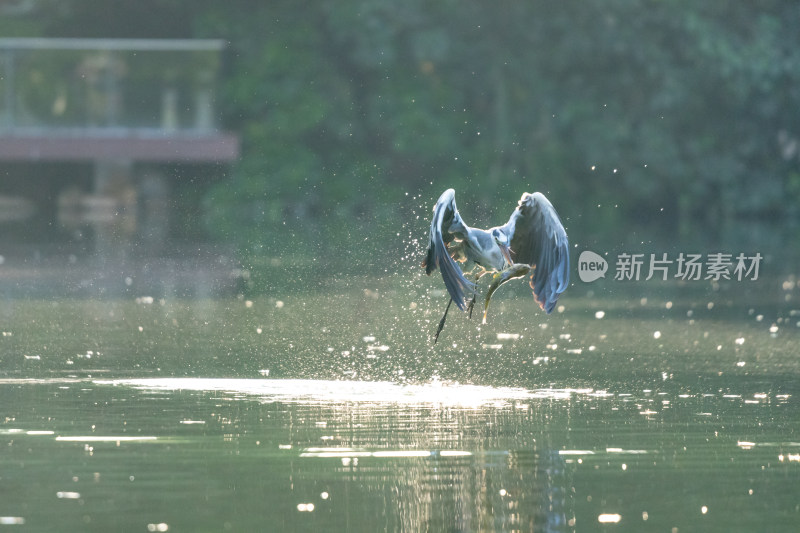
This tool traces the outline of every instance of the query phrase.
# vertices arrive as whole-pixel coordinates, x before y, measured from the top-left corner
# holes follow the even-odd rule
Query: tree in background
[[[459,200],[482,206],[483,214],[502,219],[522,190],[541,189],[558,205],[576,242],[620,243],[652,235],[717,242],[736,236],[753,219],[780,221],[796,215],[800,191],[797,142],[800,137],[800,37],[788,21],[799,19],[800,5],[776,1],[753,3],[624,1],[555,3],[542,1],[493,4],[476,0],[409,1],[374,0],[254,2],[250,1],[146,0],[139,2],[41,1],[49,8],[49,33],[90,36],[221,37],[230,41],[219,105],[226,125],[241,132],[244,152],[233,178],[211,189],[206,199],[210,229],[221,238],[235,240],[252,251],[285,243],[342,242],[361,224],[397,221],[406,192],[422,195],[426,203],[448,186],[459,188]]]

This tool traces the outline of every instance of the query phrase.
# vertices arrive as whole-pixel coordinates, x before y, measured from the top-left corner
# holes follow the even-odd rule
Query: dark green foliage
[[[475,214],[500,222],[523,190],[542,190],[558,207],[575,242],[635,243],[650,235],[701,242],[725,242],[745,219],[785,220],[797,217],[800,120],[800,36],[791,22],[800,18],[800,4],[774,1],[747,3],[678,1],[528,2],[347,0],[342,2],[149,0],[147,18],[128,8],[102,10],[110,20],[134,16],[138,35],[220,37],[230,40],[223,67],[223,89],[217,102],[226,126],[242,135],[243,155],[231,178],[210,190],[206,198],[209,226],[219,238],[233,240],[249,250],[296,248],[299,243],[322,244],[323,250],[400,221],[409,210],[404,193],[421,194],[426,206],[446,187],[457,187],[461,203],[477,206]],[[86,28],[87,2],[59,0],[51,28]],[[174,19],[166,29],[163,14]]]

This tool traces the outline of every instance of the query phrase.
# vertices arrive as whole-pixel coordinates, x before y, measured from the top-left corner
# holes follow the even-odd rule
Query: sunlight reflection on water
[[[532,390],[521,388],[479,386],[437,381],[424,384],[407,385],[388,382],[377,382],[283,379],[270,380],[264,379],[173,378],[149,378],[105,381],[96,381],[96,384],[128,386],[140,389],[159,390],[215,391],[251,395],[266,401],[313,403],[354,402],[408,405],[435,405],[451,407],[472,408],[490,405],[503,406],[530,399],[553,399],[566,400],[577,394],[592,394],[592,389],[549,388]]]
[[[28,495],[10,493],[4,521],[26,525],[67,522],[80,532],[84,515],[111,531],[122,517],[142,530],[199,530],[211,516],[226,516],[234,530],[257,530],[266,517],[312,530],[351,531],[354,523],[365,524],[361,530],[427,530],[568,531],[613,527],[684,530],[700,519],[705,531],[755,530],[753,521],[732,521],[726,511],[743,509],[752,517],[764,516],[764,508],[784,527],[797,517],[796,501],[779,495],[791,493],[800,460],[800,442],[785,430],[796,418],[795,390],[762,382],[746,387],[734,381],[710,388],[675,380],[613,384],[582,379],[575,387],[492,387],[441,380],[407,383],[297,379],[128,378],[112,380],[69,376],[64,379],[4,379],[0,383],[10,414],[0,432],[11,461],[9,475],[49,480],[37,494],[40,502],[60,501],[45,518],[26,507]],[[145,502],[128,514],[110,504],[111,499]],[[208,497],[206,516],[179,512]],[[676,476],[675,481],[651,490],[652,479]],[[31,449],[53,460],[31,462]],[[663,499],[663,490],[677,491],[681,498]],[[248,512],[226,515],[234,506]],[[140,516],[144,507],[159,511]],[[59,464],[80,465],[60,471]]]

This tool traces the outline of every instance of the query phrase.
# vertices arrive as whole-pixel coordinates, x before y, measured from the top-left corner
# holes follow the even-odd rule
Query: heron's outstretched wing
[[[569,282],[569,251],[567,234],[553,206],[543,194],[537,192],[532,194],[524,193],[509,221],[502,229],[510,238],[511,255],[515,263],[523,263],[533,266],[530,283],[535,301],[548,313],[553,310],[560,294],[566,290]]]
[[[446,287],[452,299],[462,311],[466,309],[465,292],[474,290],[474,284],[467,280],[460,268],[448,253],[447,245],[456,238],[463,239],[467,238],[468,231],[460,216],[456,207],[453,189],[448,189],[441,195],[434,208],[433,219],[431,224],[429,245],[424,263],[428,276],[439,267]]]

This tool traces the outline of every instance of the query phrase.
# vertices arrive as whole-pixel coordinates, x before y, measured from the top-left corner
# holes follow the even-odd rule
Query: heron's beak
[[[509,266],[513,265],[513,261],[511,257],[511,250],[509,246],[497,243],[500,249],[500,250],[508,265]]]

